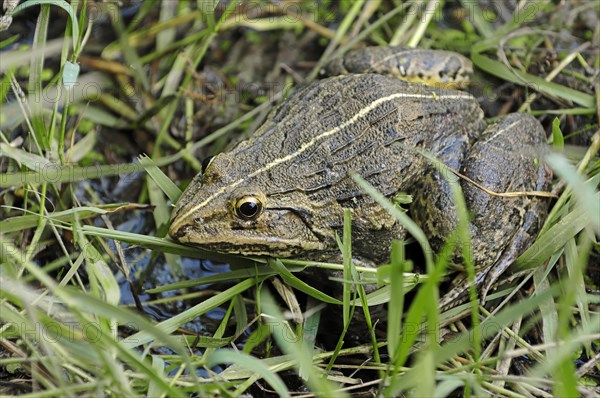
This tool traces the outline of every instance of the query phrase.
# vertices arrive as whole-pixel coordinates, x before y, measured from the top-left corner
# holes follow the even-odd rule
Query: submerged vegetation
[[[600,30],[598,3],[591,0],[469,1],[414,0],[300,1],[224,1],[102,2],[50,0],[5,1],[0,34],[0,366],[1,395],[48,396],[242,396],[349,396],[368,393],[380,396],[597,396],[600,392],[600,318],[598,313],[600,274],[600,177],[598,113]],[[242,258],[207,252],[178,244],[166,237],[172,207],[206,158],[225,149],[233,141],[251,134],[294,87],[316,79],[324,63],[354,47],[389,44],[457,51],[472,59],[477,73],[469,90],[479,99],[488,119],[510,112],[528,112],[539,118],[555,151],[547,160],[555,173],[553,206],[538,238],[510,269],[515,277],[490,293],[484,306],[471,291],[471,300],[444,311],[437,302],[449,285],[444,281],[451,250],[432,253],[422,232],[407,219],[403,197],[388,206],[406,226],[415,242],[394,242],[391,263],[374,270],[352,264],[349,217],[340,241],[343,264],[319,263],[297,259]],[[333,297],[302,278],[308,268],[339,270],[342,298]],[[365,303],[388,303],[387,322],[374,322]],[[336,328],[319,315],[324,303],[340,318]],[[381,288],[366,295],[362,284],[343,283],[360,278]],[[359,337],[349,320],[361,318],[364,335]],[[373,196],[379,195],[357,177],[357,181]],[[459,213],[464,226],[469,217],[465,209]],[[465,227],[455,233],[468,240]]]

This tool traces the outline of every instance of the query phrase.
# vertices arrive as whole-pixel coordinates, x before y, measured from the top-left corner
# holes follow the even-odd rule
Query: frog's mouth
[[[286,258],[291,257],[296,257],[307,253],[307,249],[303,247],[296,247],[289,245],[279,249],[275,249],[271,246],[266,244],[258,244],[242,246],[227,244],[221,244],[213,246],[210,245],[202,246],[208,249],[223,253],[232,254],[236,254],[248,256],[262,256]],[[322,249],[314,247],[316,251],[321,251]]]
[[[237,236],[221,235],[216,235],[207,236],[196,232],[189,226],[184,226],[170,236],[181,243],[200,247],[205,250],[231,254],[236,254],[254,256],[287,257],[293,257],[310,252],[326,251],[326,247],[325,243],[317,240],[308,240],[300,238],[290,238],[255,236],[251,235],[247,236],[241,235]]]

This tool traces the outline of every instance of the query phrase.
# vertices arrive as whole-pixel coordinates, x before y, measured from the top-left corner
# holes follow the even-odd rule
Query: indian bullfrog
[[[350,209],[352,214],[353,255],[379,265],[389,259],[391,240],[404,238],[406,233],[401,224],[358,186],[351,177],[352,172],[360,175],[389,199],[403,192],[414,196],[409,214],[426,233],[434,248],[438,249],[458,224],[449,183],[460,183],[471,215],[470,226],[475,264],[480,282],[488,274],[497,276],[531,243],[547,211],[547,200],[531,196],[503,197],[491,195],[464,179],[448,181],[440,175],[422,153],[428,152],[450,167],[492,191],[541,191],[548,188],[552,174],[540,159],[548,151],[544,129],[535,118],[526,114],[507,114],[486,127],[483,112],[473,95],[446,87],[465,85],[473,68],[469,60],[456,53],[428,50],[407,50],[394,47],[375,47],[355,51],[329,64],[325,69],[339,75],[314,82],[294,92],[274,111],[249,139],[214,157],[185,190],[174,211],[169,233],[174,240],[221,252],[251,255],[323,259],[335,257],[339,252],[335,234],[341,235],[344,209]],[[443,88],[420,84],[431,80],[441,83]],[[406,82],[397,77],[420,82]]]

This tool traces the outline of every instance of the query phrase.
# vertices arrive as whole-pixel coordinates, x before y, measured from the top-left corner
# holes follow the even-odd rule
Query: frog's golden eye
[[[234,212],[237,217],[241,219],[246,221],[255,219],[261,214],[263,209],[263,205],[259,198],[252,196],[244,196],[237,199],[234,204]]]

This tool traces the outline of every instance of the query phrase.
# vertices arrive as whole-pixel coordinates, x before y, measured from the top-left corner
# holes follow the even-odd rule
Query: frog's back
[[[418,146],[434,153],[455,140],[468,141],[483,128],[482,113],[475,99],[469,94],[453,90],[443,90],[405,82],[392,78],[374,74],[340,76],[319,81],[293,94],[260,129],[254,137],[233,149],[232,156],[243,164],[254,164],[262,171],[262,176],[255,172],[256,181],[267,186],[265,191],[275,195],[299,189],[322,199],[326,196],[339,201],[361,194],[348,177],[352,171],[363,176],[384,193],[393,194],[410,182],[410,177],[417,174],[423,158],[411,148]]]

